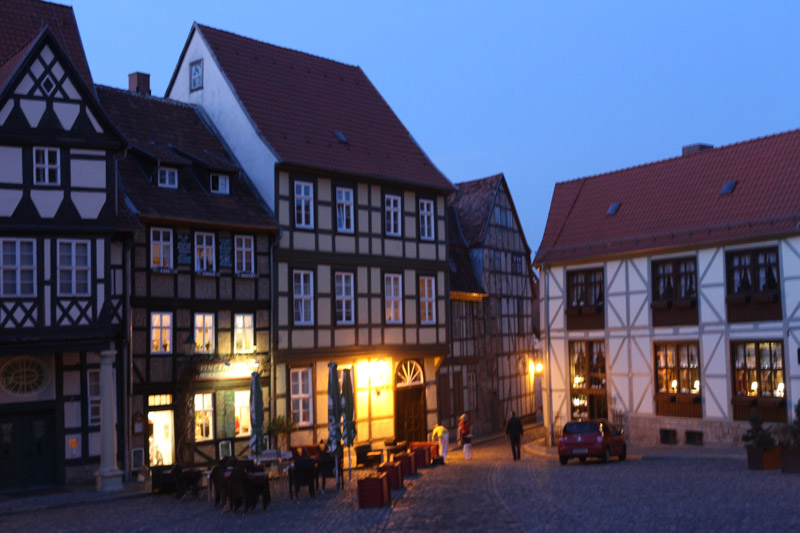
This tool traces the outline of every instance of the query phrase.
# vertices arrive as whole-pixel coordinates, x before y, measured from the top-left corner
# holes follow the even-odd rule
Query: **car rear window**
[[[598,422],[570,422],[565,425],[563,429],[563,435],[569,435],[584,434],[597,433],[600,431]]]

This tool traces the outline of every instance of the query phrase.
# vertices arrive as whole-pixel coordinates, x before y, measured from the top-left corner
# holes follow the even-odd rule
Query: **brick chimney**
[[[686,145],[682,147],[682,156],[686,156],[690,155],[707,150],[711,150],[715,147],[712,145],[701,143]]]
[[[150,75],[145,73],[135,72],[129,75],[129,91],[145,95],[151,95],[150,86]]]

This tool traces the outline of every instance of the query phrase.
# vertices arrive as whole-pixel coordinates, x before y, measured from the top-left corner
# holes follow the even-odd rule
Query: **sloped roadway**
[[[313,501],[305,493],[299,501],[289,501],[285,486],[273,490],[274,504],[265,512],[260,510],[243,515],[222,514],[205,499],[178,501],[169,496],[143,496],[113,501],[51,508],[0,516],[0,531],[291,531],[320,532],[324,531],[423,532],[451,531],[568,532],[723,532],[800,531],[800,509],[795,498],[800,490],[800,477],[776,472],[749,472],[743,460],[724,458],[660,458],[607,463],[573,461],[562,467],[556,458],[533,455],[523,448],[522,461],[512,461],[510,446],[501,437],[475,445],[473,461],[464,461],[460,449],[451,449],[448,465],[424,469],[419,477],[408,479],[405,490],[393,493],[392,507],[358,510],[354,480],[365,472],[356,472],[345,492],[320,494]]]

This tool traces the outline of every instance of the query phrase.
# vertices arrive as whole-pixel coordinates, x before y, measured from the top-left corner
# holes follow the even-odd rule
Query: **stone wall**
[[[677,444],[686,444],[686,431],[702,432],[702,444],[719,445],[742,445],[741,437],[748,427],[748,422],[737,422],[722,420],[711,420],[695,418],[690,418],[655,416],[645,416],[633,414],[626,414],[624,422],[624,427],[629,440],[633,444],[647,446],[657,445],[661,444],[661,430],[675,430],[677,438]]]

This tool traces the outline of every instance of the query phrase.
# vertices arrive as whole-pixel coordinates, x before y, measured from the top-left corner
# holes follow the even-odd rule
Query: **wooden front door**
[[[398,388],[395,392],[395,436],[398,441],[425,441],[427,436],[427,431],[425,421],[425,390],[424,386]]]
[[[48,411],[0,416],[0,489],[23,488],[52,485],[56,478],[55,418],[53,413]]]

